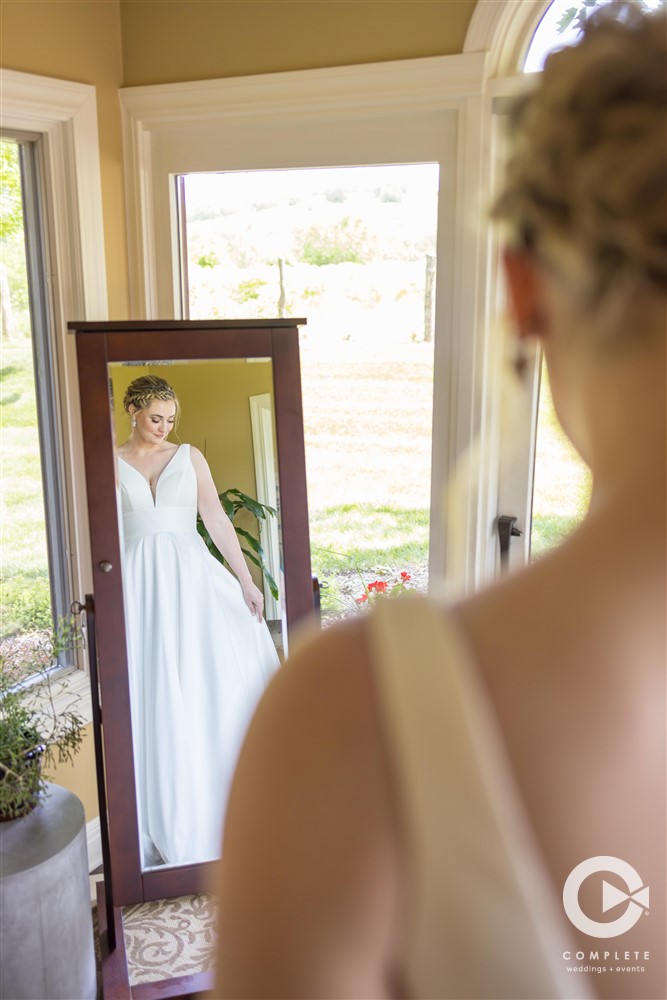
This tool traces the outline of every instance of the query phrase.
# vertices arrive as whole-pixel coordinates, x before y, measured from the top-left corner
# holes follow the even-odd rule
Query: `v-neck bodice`
[[[154,494],[146,477],[135,467],[119,456],[119,475],[125,539],[167,531],[185,531],[196,530],[197,495],[196,475],[190,459],[190,446],[183,443],[157,477]]]
[[[119,461],[133,470],[138,474],[148,487],[153,501],[153,506],[157,506],[157,491],[160,481],[167,471],[177,459],[181,450],[186,446],[189,450],[189,446],[179,445],[170,458],[160,471],[155,482],[155,488],[154,490],[149,479],[133,464],[124,459],[120,454],[118,455]]]

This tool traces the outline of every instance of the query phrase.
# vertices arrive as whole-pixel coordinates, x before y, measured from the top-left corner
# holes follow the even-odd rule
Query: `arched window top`
[[[523,72],[536,72],[542,69],[545,61],[550,52],[557,48],[572,44],[576,41],[580,31],[578,15],[580,8],[585,8],[585,4],[579,0],[554,0],[547,9],[537,26],[529,45],[522,67]]]

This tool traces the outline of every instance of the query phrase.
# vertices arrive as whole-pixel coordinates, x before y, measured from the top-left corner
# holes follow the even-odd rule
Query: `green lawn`
[[[428,560],[429,509],[405,509],[367,504],[346,504],[314,512],[310,522],[313,572],[323,579],[340,572],[358,569],[370,572],[378,572],[389,567],[400,569],[404,565]]]
[[[376,577],[390,578],[405,570],[414,575],[412,585],[424,590],[427,578],[429,527],[429,510],[365,504],[346,504],[314,512],[310,520],[312,569],[322,585],[321,597],[323,621],[329,622],[354,610],[354,597],[363,594],[362,577],[366,584]]]

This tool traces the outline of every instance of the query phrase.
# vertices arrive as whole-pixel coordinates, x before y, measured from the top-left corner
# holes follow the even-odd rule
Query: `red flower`
[[[376,582],[368,587],[373,586],[378,593],[384,593],[387,589],[387,585],[386,581],[374,581]]]
[[[411,575],[404,571],[402,571],[400,575],[403,582],[406,582],[411,580]]]
[[[354,599],[357,604],[362,604],[368,600],[368,594],[364,594],[359,597]]]

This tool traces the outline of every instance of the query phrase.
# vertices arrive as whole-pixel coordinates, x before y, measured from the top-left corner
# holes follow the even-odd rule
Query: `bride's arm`
[[[263,596],[253,581],[241,549],[235,529],[220,503],[215,485],[208,465],[202,453],[191,445],[191,459],[197,478],[198,500],[198,509],[209,535],[220,552],[241,583],[245,600],[252,613],[261,620],[263,608]]]

